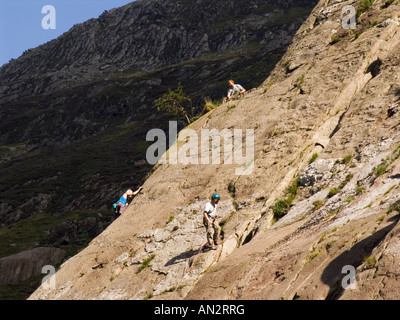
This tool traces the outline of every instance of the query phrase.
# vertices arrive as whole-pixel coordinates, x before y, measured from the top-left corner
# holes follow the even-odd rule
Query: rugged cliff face
[[[227,79],[232,78],[249,89],[259,87],[285,52],[295,33],[316,4],[317,0],[287,1],[220,1],[217,7],[213,1],[169,1],[149,0],[135,2],[102,14],[99,18],[77,25],[57,39],[36,48],[28,50],[19,58],[0,68],[0,256],[4,257],[37,247],[55,246],[67,251],[68,256],[73,255],[107,227],[112,219],[112,205],[128,187],[134,188],[143,182],[152,169],[146,160],[146,149],[151,144],[145,141],[146,132],[154,128],[168,129],[169,118],[157,112],[153,102],[169,89],[175,89],[180,81],[186,94],[190,96],[197,111],[201,111],[206,96],[219,100],[227,91]]]
[[[324,1],[317,5],[306,22],[297,33],[292,45],[266,81],[243,98],[222,105],[193,124],[191,128],[200,133],[200,129],[254,129],[254,169],[251,175],[235,175],[236,166],[227,164],[158,164],[144,185],[145,192],[136,198],[124,215],[110,226],[84,250],[61,266],[56,275],[57,286],[52,289],[39,288],[30,299],[181,299],[398,299],[399,247],[399,133],[399,82],[398,69],[400,37],[398,17],[400,6],[396,1]],[[201,224],[202,206],[215,190],[223,197],[218,211],[223,216],[224,242],[218,250],[204,252],[200,249],[205,239],[205,232]],[[342,25],[342,7],[351,5],[358,11],[356,29],[344,29]],[[349,269],[354,271],[356,282],[349,281]],[[182,137],[177,147],[190,143]]]
[[[285,51],[295,32],[317,1],[308,0],[298,1],[295,6],[294,1],[221,1],[217,7],[213,1],[165,1],[148,0],[134,2],[123,7],[103,13],[100,17],[75,26],[57,39],[25,53],[18,59],[0,68],[0,92],[1,116],[4,121],[0,133],[0,140],[4,144],[27,142],[29,146],[62,146],[91,135],[113,125],[122,123],[121,118],[130,122],[134,120],[145,120],[151,115],[153,100],[168,88],[174,88],[179,80],[193,98],[203,98],[208,95],[221,95],[220,89],[225,92],[227,74],[236,76],[236,80],[251,87],[262,78],[270,65],[275,65],[277,57],[273,55]],[[246,67],[247,72],[238,71]],[[17,122],[19,130],[15,128]]]

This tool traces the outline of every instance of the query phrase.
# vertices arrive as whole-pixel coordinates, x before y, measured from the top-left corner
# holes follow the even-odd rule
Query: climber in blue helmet
[[[221,228],[216,220],[219,216],[216,212],[217,205],[221,197],[217,194],[213,194],[210,201],[205,204],[203,212],[203,223],[206,229],[207,235],[207,242],[209,247],[215,250],[221,242],[220,236],[221,232]]]

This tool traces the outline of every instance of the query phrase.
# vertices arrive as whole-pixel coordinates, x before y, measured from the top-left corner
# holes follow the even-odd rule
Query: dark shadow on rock
[[[336,258],[326,267],[321,276],[321,280],[331,288],[326,296],[326,300],[336,300],[341,297],[344,291],[342,284],[342,279],[347,275],[342,272],[342,268],[347,265],[350,265],[356,268],[362,264],[365,257],[367,257],[371,254],[373,250],[386,236],[396,225],[400,219],[400,215],[396,215],[387,221],[394,221],[389,225],[376,232],[363,240],[357,243],[349,250],[347,250],[341,254]]]
[[[192,249],[182,253],[174,257],[168,261],[165,265],[165,266],[169,266],[180,263],[195,256],[195,255],[206,252],[211,250],[209,247],[205,246],[195,250]]]
[[[377,76],[380,72],[382,70],[380,70],[382,63],[382,62],[378,57],[378,59],[371,63],[368,67],[366,71],[366,73],[371,73],[371,74],[373,78]]]

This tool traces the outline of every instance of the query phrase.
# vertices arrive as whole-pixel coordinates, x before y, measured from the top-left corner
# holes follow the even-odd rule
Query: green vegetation
[[[214,101],[209,97],[208,97],[204,99],[204,104],[205,102],[203,109],[201,113],[201,115],[203,115],[215,109],[220,105],[222,104],[222,99],[217,100],[219,101]]]
[[[30,295],[40,284],[45,274],[41,274],[30,278],[17,284],[0,284],[0,297],[4,300],[26,300]]]
[[[227,112],[235,108],[236,108],[236,104],[231,104],[233,105],[228,105],[227,108],[226,112]]]
[[[382,163],[378,165],[375,169],[375,173],[376,177],[378,177],[384,173],[385,173],[387,168],[389,165],[389,163],[387,162],[383,163]]]
[[[379,223],[377,224],[381,224],[385,218],[384,214],[383,216],[381,216],[375,221]]]
[[[338,194],[340,190],[336,187],[334,187],[330,189],[328,193],[327,197],[330,198],[337,194],[337,192]]]
[[[288,211],[290,207],[291,201],[290,202],[289,198],[281,198],[283,199],[278,199],[275,203],[272,209],[274,216],[275,219],[278,220],[285,215]]]
[[[231,211],[229,215],[228,215],[222,219],[221,220],[219,223],[220,227],[223,228],[226,224],[236,213],[236,211]]]
[[[314,251],[314,249],[307,255],[306,260],[304,265],[306,265],[312,261],[314,259],[320,254],[320,251]]]
[[[360,195],[361,193],[365,191],[365,187],[361,186],[362,185],[357,184],[355,189],[356,195]]]
[[[236,182],[230,181],[228,185],[228,191],[229,193],[232,198],[235,198],[236,194],[236,190],[235,183]]]
[[[183,92],[183,88],[180,82],[177,89],[173,90],[169,89],[168,92],[163,95],[159,98],[154,101],[154,103],[157,108],[157,110],[166,113],[167,115],[175,117],[178,120],[185,119],[189,125],[191,123],[191,119],[194,115],[192,100]]]
[[[369,268],[373,268],[376,263],[376,259],[372,256],[367,256],[369,257],[365,257],[363,261],[366,267]]]
[[[400,200],[398,200],[396,201],[390,205],[387,211],[387,213],[391,213],[393,211],[398,211],[396,212],[400,213]]]
[[[299,89],[300,90],[302,90],[302,86],[304,83],[305,74],[302,75],[298,78],[296,80],[295,87]]]
[[[303,18],[309,15],[313,8],[311,7],[292,7],[287,10],[288,11],[283,11],[275,12],[270,22],[266,24],[270,26],[277,24],[281,24],[280,25],[288,23],[295,20],[299,18]]]
[[[152,260],[154,259],[155,255],[156,254],[152,254],[151,256],[143,260],[141,265],[139,267],[137,271],[137,273],[140,273],[143,269],[147,268]]]
[[[44,147],[30,151],[21,144],[8,145],[9,149],[3,148],[5,156],[12,158],[8,162],[0,164],[0,203],[8,203],[11,207],[16,208],[41,194],[53,195],[47,207],[38,212],[34,204],[23,220],[0,228],[0,257],[14,254],[40,246],[52,246],[58,240],[48,231],[63,223],[69,223],[76,226],[82,221],[90,217],[94,217],[105,225],[111,222],[113,215],[112,204],[120,194],[115,194],[115,187],[122,189],[134,187],[131,182],[141,183],[151,167],[146,163],[140,166],[133,166],[135,162],[143,159],[147,148],[151,144],[145,141],[143,134],[145,126],[135,121],[110,128],[78,142],[72,142],[68,147],[53,149]],[[41,281],[27,281],[17,285],[0,287],[0,299],[25,298],[35,290]],[[89,244],[93,237],[89,234],[78,232],[79,241],[59,246],[67,252],[67,257],[73,256]],[[81,199],[78,210],[64,211],[67,206],[77,199]],[[99,187],[103,186],[111,191],[100,197],[97,192]],[[100,209],[103,205],[107,209]]]
[[[162,293],[162,294],[174,292],[178,289],[174,286],[173,286],[169,288],[164,290]]]
[[[289,197],[292,197],[294,200],[294,198],[297,194],[298,190],[298,187],[300,179],[298,176],[290,185],[288,189]]]
[[[384,194],[384,196],[385,196],[391,192],[396,186],[397,185],[394,185],[390,187]]]
[[[340,183],[338,188],[341,190],[342,189],[343,189],[346,184],[353,178],[353,174],[348,174],[345,178],[345,180],[344,180]]]
[[[58,225],[67,222],[76,223],[84,220],[90,217],[95,217],[103,222],[109,222],[112,217],[112,210],[74,210],[61,215],[51,215],[44,213],[39,213],[5,227],[0,228],[0,247],[1,257],[15,254],[39,246],[51,246],[54,241],[53,236],[47,231]],[[43,274],[28,279],[20,283],[13,285],[0,284],[0,298],[6,300],[24,300],[39,286],[44,275]],[[92,238],[89,234],[83,233],[78,233],[79,239],[85,241],[78,244],[72,244],[60,245],[60,248],[67,251],[67,256],[69,257],[74,255],[88,245]],[[81,278],[85,273],[80,273]]]
[[[175,217],[173,216],[175,215],[171,215],[171,217],[170,215],[167,221],[167,224],[173,221]]]
[[[55,226],[68,221],[73,222],[82,221],[90,217],[95,217],[105,222],[111,220],[112,211],[108,210],[76,210],[58,216],[41,213],[35,215],[19,221],[7,227],[0,228],[0,248],[1,256],[6,256],[18,253],[22,251],[27,250],[40,244],[44,246],[47,244],[51,245],[53,240],[47,230],[55,227]],[[86,242],[80,245],[71,245],[61,246],[61,248],[67,251],[69,256],[71,256],[75,254],[89,243],[91,239],[88,235],[82,234],[82,238],[86,240]],[[102,217],[100,218],[98,213],[101,213]]]
[[[386,172],[387,168],[395,161],[400,157],[400,146],[397,146],[393,152],[391,156],[389,156],[384,159],[382,159],[381,163],[374,168],[373,171],[373,172],[377,178],[378,177]]]
[[[221,220],[219,223],[219,225],[221,229],[221,233],[223,236],[224,232],[224,228],[225,226],[236,213],[236,211],[231,211],[229,215],[228,215],[222,219]]]
[[[336,241],[334,240],[331,241],[326,243],[325,246],[326,251],[330,251],[329,250]]]
[[[342,181],[341,182],[338,187],[334,187],[330,189],[327,195],[328,198],[330,198],[339,193],[347,184],[353,177],[353,174],[349,173],[351,174],[346,175],[345,179]],[[348,196],[345,200],[345,202],[349,203],[350,202],[355,198],[352,196]],[[349,162],[348,160],[347,162]]]
[[[324,200],[317,200],[313,202],[314,210],[317,210],[323,206],[325,202]]]
[[[357,17],[358,18],[371,7],[374,2],[374,0],[366,0],[362,1],[356,13]]]
[[[339,162],[343,164],[348,164],[351,160],[352,159],[352,155],[347,155]]]
[[[234,200],[233,199],[232,204],[235,210],[238,210],[239,206],[239,204]]]
[[[273,215],[274,213],[274,218],[276,221],[283,217],[289,210],[292,203],[292,202],[296,196],[298,191],[298,185],[300,180],[301,179],[297,177],[290,185],[288,189],[286,191],[286,197],[278,199],[274,204],[272,207]]]
[[[313,163],[318,157],[318,154],[317,153],[313,153],[313,154],[310,160],[309,159],[309,164]]]
[[[126,179],[126,172],[134,171],[130,176],[133,181],[142,181],[151,167],[148,163],[132,170],[133,161],[142,160],[150,143],[139,138],[136,132],[144,128],[133,122],[102,131],[103,132],[81,141],[73,143],[66,148],[52,150],[47,148],[37,149],[32,153],[26,154],[5,166],[0,166],[2,173],[0,177],[0,201],[9,203],[12,207],[16,207],[39,194],[54,194],[52,201],[45,211],[47,213],[57,212],[62,208],[68,205],[71,199],[77,199],[83,196],[87,196],[86,208],[97,208],[114,200],[103,198],[96,202],[92,202],[94,194],[90,188],[85,188],[86,183],[94,184],[97,176],[102,185],[112,185],[117,183],[121,188],[131,187],[131,181]],[[118,161],[118,154],[127,154],[127,150],[129,153],[124,161]],[[19,184],[18,189],[9,188]],[[116,195],[111,194],[107,196],[115,197]]]
[[[152,298],[153,296],[153,292],[151,291],[147,293],[143,298],[143,300],[147,300]]]
[[[378,23],[378,21],[376,20],[372,20],[370,23],[370,27],[373,27],[377,25]]]
[[[332,36],[330,43],[330,45],[332,45],[340,41],[341,39],[339,36],[335,35],[336,36]]]

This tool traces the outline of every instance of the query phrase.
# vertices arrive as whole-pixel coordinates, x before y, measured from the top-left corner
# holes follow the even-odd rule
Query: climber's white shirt
[[[217,205],[213,205],[211,202],[207,202],[205,206],[204,205],[204,209],[203,212],[207,212],[207,213],[211,218],[215,218],[216,211]]]

